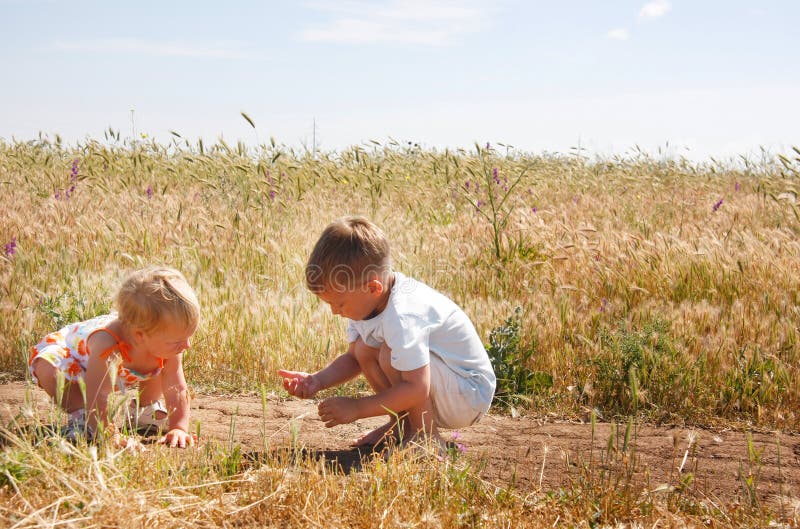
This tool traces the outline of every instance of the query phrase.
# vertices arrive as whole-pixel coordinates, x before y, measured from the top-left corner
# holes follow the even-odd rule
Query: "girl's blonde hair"
[[[200,307],[196,296],[183,275],[175,269],[158,266],[153,266],[135,271],[128,275],[116,295],[116,305],[119,320],[124,324],[139,328],[147,332],[153,331],[164,323],[164,319],[171,318],[177,322],[185,324],[187,329],[196,327],[200,319]]]
[[[314,294],[330,289],[341,291],[353,290],[363,285],[373,276],[382,276],[391,268],[389,243],[383,231],[365,217],[357,216],[348,216],[335,220],[326,227],[313,249],[306,266],[306,285]]]

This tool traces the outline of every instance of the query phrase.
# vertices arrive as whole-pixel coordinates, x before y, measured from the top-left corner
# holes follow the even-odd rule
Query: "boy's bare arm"
[[[347,352],[339,356],[326,367],[312,375],[319,382],[321,390],[337,386],[352,379],[361,373],[361,369],[354,356],[355,342],[349,345]]]
[[[312,398],[317,392],[343,383],[357,376],[361,370],[353,354],[355,343],[351,343],[346,353],[338,357],[322,370],[312,374],[296,371],[278,370],[278,375],[282,377],[284,388],[292,395],[302,398]]]
[[[327,399],[320,404],[319,408],[320,416],[328,427],[340,424],[346,424],[361,418],[384,415],[388,412],[400,413],[420,405],[428,398],[430,390],[430,366],[426,365],[416,370],[401,372],[401,381],[387,390],[371,396],[357,399],[345,397],[335,397]]]

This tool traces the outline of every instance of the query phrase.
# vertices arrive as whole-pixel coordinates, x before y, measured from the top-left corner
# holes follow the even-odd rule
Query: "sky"
[[[427,148],[470,148],[475,142],[510,145],[523,151],[568,153],[577,148],[606,156],[629,153],[635,148],[698,160],[757,154],[762,147],[775,154],[800,145],[800,1],[681,0],[443,1],[438,0],[183,1],[0,0],[0,139],[11,141],[58,133],[69,142],[100,139],[109,126],[126,137],[146,135],[166,142],[173,130],[189,140],[265,142],[271,137],[288,146],[336,150],[371,141],[415,142]],[[255,130],[240,116],[243,111],[255,122]]]

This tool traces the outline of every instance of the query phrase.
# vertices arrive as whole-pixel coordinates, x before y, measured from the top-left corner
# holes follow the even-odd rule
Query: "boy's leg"
[[[420,435],[425,437],[429,436],[435,440],[439,440],[439,437],[430,393],[424,402],[417,406],[405,411],[407,414],[407,422],[408,429],[403,434],[402,442],[406,442]],[[399,384],[401,381],[401,376],[400,372],[391,366],[391,350],[388,346],[384,345],[380,351],[379,359],[382,371],[389,380],[392,386]]]
[[[360,337],[355,344],[353,354],[364,376],[375,393],[383,392],[390,387],[390,382],[384,373],[380,365],[379,359],[380,349],[370,347],[364,343]]]
[[[56,402],[60,399],[56,396],[58,385],[58,376],[59,370],[48,361],[37,357],[33,362],[31,369],[37,380],[40,387]],[[70,413],[84,408],[84,398],[78,384],[65,380],[63,392],[60,401],[61,407],[66,411]]]
[[[381,349],[369,347],[359,338],[355,344],[354,351],[354,356],[370,386],[376,394],[391,387],[391,383],[384,372],[380,362]],[[385,424],[355,440],[351,445],[355,446],[374,445],[391,437],[400,440],[397,430],[398,418],[404,418],[402,413],[397,416],[390,416],[389,421]]]

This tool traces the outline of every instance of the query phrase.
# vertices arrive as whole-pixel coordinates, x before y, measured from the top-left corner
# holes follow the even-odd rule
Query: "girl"
[[[138,426],[161,426],[166,422],[168,426],[166,434],[159,441],[173,447],[193,446],[194,440],[188,432],[190,411],[188,390],[182,367],[182,352],[190,347],[190,339],[199,324],[200,308],[196,296],[181,273],[171,268],[151,267],[131,273],[125,280],[116,297],[117,312],[70,325],[46,336],[30,350],[29,371],[34,380],[69,413],[66,437],[73,439],[85,432],[90,439],[97,431],[100,423],[112,436],[114,444],[123,448],[130,442],[119,434],[108,413],[108,396],[113,391],[112,380],[116,380],[117,389],[123,391],[138,384],[138,398],[131,401],[132,417]],[[67,382],[60,400],[57,395],[59,372]],[[82,379],[85,384],[85,397],[79,383]],[[160,401],[162,395],[166,403],[166,409]]]

